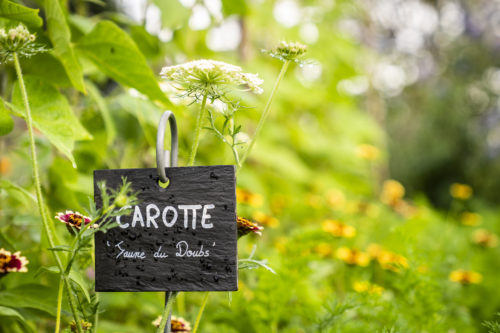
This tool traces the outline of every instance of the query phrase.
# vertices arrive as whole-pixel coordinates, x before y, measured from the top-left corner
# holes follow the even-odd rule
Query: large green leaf
[[[28,325],[26,322],[24,317],[17,311],[11,308],[3,306],[0,306],[0,318],[3,317],[12,318],[18,321],[22,326],[26,332],[31,332],[33,331]]]
[[[71,44],[71,34],[64,14],[60,5],[59,0],[45,0],[45,9],[48,33],[54,48],[54,55],[60,60],[63,65],[70,80],[74,87],[80,91],[85,93],[85,86],[84,86],[82,69],[74,53],[73,47]]]
[[[165,104],[170,105],[169,101],[161,90],[155,77],[148,65],[145,58],[134,42],[131,37],[112,22],[108,21],[102,21],[87,35],[81,38],[77,47],[86,57],[90,59],[107,75],[125,86],[133,87],[153,100],[158,100]]]
[[[38,15],[39,9],[34,9],[28,8],[6,0],[0,0],[0,17],[11,20],[18,21],[30,26],[40,27],[43,23],[42,19]]]
[[[113,120],[110,113],[106,102],[102,96],[98,88],[90,81],[86,81],[87,88],[89,95],[95,102],[102,115],[104,122],[106,130],[107,136],[107,142],[109,146],[114,140],[116,136],[116,128]]]
[[[70,159],[74,166],[76,166],[72,152],[75,141],[91,139],[92,137],[80,123],[77,118],[73,113],[65,96],[52,86],[44,83],[40,78],[28,76],[25,76],[25,82],[33,119],[34,126],[40,130],[49,140],[55,146],[65,155]],[[13,112],[19,116],[24,117],[24,106],[18,81],[14,87],[12,96]]]
[[[85,297],[90,304],[91,300],[88,285],[84,278],[80,273],[73,270],[69,272],[69,276],[70,280],[82,291]],[[40,268],[40,272],[44,271],[50,273],[60,275],[60,273],[59,268],[55,266],[50,266],[52,267],[42,267]]]
[[[22,285],[11,289],[5,290],[0,292],[0,305],[9,307],[20,308],[27,308],[36,309],[55,316],[56,312],[56,294],[55,290],[42,285],[29,284],[27,285]]]

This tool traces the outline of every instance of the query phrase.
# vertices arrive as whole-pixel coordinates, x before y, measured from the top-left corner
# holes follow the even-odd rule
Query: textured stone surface
[[[122,182],[121,178],[125,176],[132,185],[133,190],[138,192],[139,207],[144,223],[142,227],[139,221],[133,227],[134,209],[130,215],[120,217],[121,226],[117,226],[106,233],[98,232],[95,237],[96,277],[96,291],[228,291],[237,290],[237,235],[235,185],[235,166],[201,166],[199,167],[180,167],[166,168],[166,174],[170,181],[169,186],[165,189],[158,186],[158,177],[156,169],[136,169],[98,170],[94,171],[94,196],[97,206],[101,206],[101,198],[96,185],[98,181],[106,181],[107,188],[118,188]],[[186,228],[184,222],[184,210],[178,208],[179,205],[198,205],[205,206],[211,204],[215,207],[206,211],[211,217],[205,220],[205,227],[213,224],[212,228],[202,228],[201,223],[203,209],[197,210],[196,229],[192,228],[192,210],[188,212],[189,223]],[[160,210],[160,214],[156,219],[157,229],[152,222],[147,226],[146,206],[153,204]],[[209,256],[178,256],[180,245],[183,254],[186,245],[198,254],[209,252]],[[177,209],[178,214],[176,223],[172,226],[168,226],[173,218],[173,209]],[[154,256],[161,245],[161,252],[169,256],[165,258],[158,258]],[[163,209],[168,206],[172,207],[165,216],[166,226],[162,219]],[[155,216],[157,212],[154,208],[150,210],[151,216]],[[203,252],[198,251],[203,245]],[[126,258],[127,254],[133,258]]]

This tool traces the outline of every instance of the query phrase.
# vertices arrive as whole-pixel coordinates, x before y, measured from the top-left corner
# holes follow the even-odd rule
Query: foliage
[[[179,128],[179,166],[194,163],[193,144],[199,142],[196,165],[238,164],[238,215],[263,225],[262,238],[252,234],[239,239],[239,292],[209,294],[181,293],[172,306],[174,314],[194,324],[201,306],[206,304],[199,332],[479,332],[499,330],[495,315],[500,309],[499,280],[498,209],[485,200],[495,193],[498,169],[488,153],[495,153],[496,65],[491,28],[474,35],[477,24],[449,38],[444,19],[426,38],[417,55],[386,47],[397,44],[399,30],[429,29],[425,24],[407,27],[414,21],[393,19],[401,28],[382,21],[378,1],[222,1],[219,11],[205,7],[205,2],[146,1],[147,9],[126,12],[121,1],[6,1],[0,1],[0,27],[7,31],[23,23],[45,52],[19,59],[23,83],[13,61],[0,64],[0,247],[13,253],[19,250],[29,261],[28,272],[10,272],[0,277],[0,332],[54,332],[60,316],[60,331],[84,329],[82,323],[98,332],[153,332],[152,322],[164,311],[164,293],[94,293],[93,227],[72,228],[73,234],[52,216],[67,210],[83,212],[95,223],[102,222],[135,199],[125,180],[121,191],[108,193],[101,183],[99,189],[105,198],[102,210],[88,203],[93,191],[93,169],[154,167],[156,125],[166,107],[175,112]],[[263,94],[257,96],[235,88],[225,108],[210,100],[203,106],[182,98],[160,76],[161,68],[200,59],[211,59],[235,64],[263,79]],[[457,3],[409,1],[430,16]],[[477,20],[478,13],[496,11],[482,0],[474,6],[463,7],[464,20]],[[407,79],[416,65],[420,69],[418,81],[395,84],[403,69]],[[34,182],[31,149],[35,145],[39,172]],[[26,101],[32,118],[33,140],[28,139]],[[240,42],[231,47],[229,31],[239,31]],[[388,83],[377,73],[397,73]],[[486,120],[489,140],[480,137]],[[432,51],[434,68],[428,71],[429,55]],[[141,12],[157,15],[157,19],[140,16]],[[205,14],[212,24],[201,26]],[[309,44],[304,60],[302,44]],[[47,216],[47,225],[41,224],[41,216]],[[278,43],[283,39],[302,43]]]

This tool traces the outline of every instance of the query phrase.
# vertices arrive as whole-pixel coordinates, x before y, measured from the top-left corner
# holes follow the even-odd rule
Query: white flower
[[[212,102],[223,99],[231,88],[238,88],[259,94],[263,92],[261,86],[263,82],[256,74],[246,73],[239,67],[224,62],[211,60],[197,60],[180,65],[164,67],[160,73],[162,77],[172,82],[175,87],[184,93],[184,96],[191,97],[200,100],[206,96],[208,100]]]

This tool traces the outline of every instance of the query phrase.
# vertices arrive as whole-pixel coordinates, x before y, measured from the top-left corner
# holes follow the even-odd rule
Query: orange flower
[[[473,233],[472,240],[473,242],[478,245],[483,247],[490,248],[496,247],[498,244],[498,238],[495,234],[491,233],[485,229],[478,229]]]
[[[384,180],[382,191],[380,197],[381,201],[385,204],[392,206],[396,205],[401,201],[405,194],[405,190],[402,184],[395,180]]]
[[[365,293],[377,295],[381,295],[384,289],[382,286],[372,283],[368,281],[357,281],[353,283],[353,288],[356,292],[361,293]]]
[[[11,272],[28,272],[27,265],[29,262],[25,257],[21,255],[20,251],[16,252],[12,254],[10,251],[7,251],[1,247],[0,252],[0,275],[2,275]]]
[[[263,198],[260,194],[256,194],[244,189],[238,188],[236,190],[237,203],[247,204],[253,207],[258,207],[262,206],[263,202]]]
[[[453,198],[457,199],[466,200],[468,199],[472,196],[473,192],[472,188],[469,185],[457,183],[453,183],[450,187],[450,193]]]
[[[456,282],[467,285],[468,284],[476,284],[481,282],[482,280],[482,275],[476,272],[463,270],[455,270],[450,273],[449,278],[450,281]]]
[[[360,251],[356,249],[350,249],[346,247],[341,247],[336,250],[336,257],[341,260],[350,265],[355,265],[364,267],[368,266],[370,262],[370,258],[368,254],[364,252]]]
[[[408,262],[406,258],[405,257],[392,252],[383,250],[377,257],[377,260],[381,267],[386,270],[390,270],[395,272],[399,272],[401,268],[405,268],[404,269],[408,268]]]
[[[365,160],[372,161],[377,160],[380,156],[380,150],[376,147],[372,145],[368,144],[362,144],[357,146],[356,150],[357,156]]]
[[[330,244],[326,243],[319,243],[319,244],[315,246],[314,251],[316,253],[323,257],[327,257],[331,256],[333,252],[333,248]]]
[[[322,225],[323,230],[326,232],[331,234],[336,237],[351,238],[355,236],[356,234],[356,229],[353,227],[349,225],[343,223],[339,221],[331,220],[325,220]]]
[[[272,228],[279,226],[279,220],[276,218],[266,214],[264,212],[260,211],[255,211],[252,216],[254,220],[261,224],[265,226],[268,226]]]
[[[471,212],[465,212],[461,214],[460,219],[460,220],[463,225],[470,226],[476,226],[480,224],[481,224],[481,217],[479,214]]]
[[[11,163],[8,157],[3,157],[1,158],[0,159],[0,175],[6,175],[10,173],[11,167]]]

